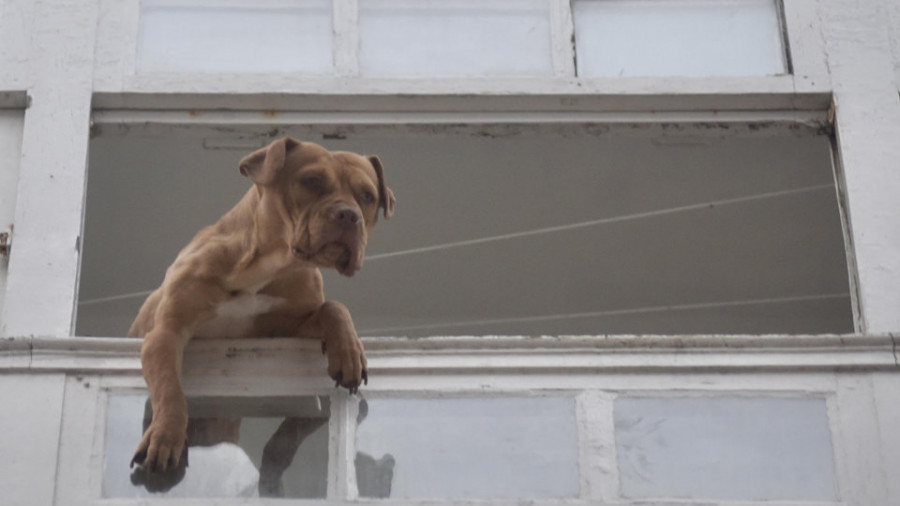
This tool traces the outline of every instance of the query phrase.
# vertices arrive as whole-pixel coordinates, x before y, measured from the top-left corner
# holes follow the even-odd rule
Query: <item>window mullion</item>
[[[780,2],[785,43],[785,51],[790,73],[794,74],[795,88],[799,91],[822,91],[829,90],[831,86],[831,80],[826,60],[826,54],[821,24],[817,10],[819,4],[814,0],[792,0]]]
[[[576,65],[574,27],[570,0],[549,0],[549,13],[551,36],[551,46],[554,77],[576,78]]]
[[[355,474],[355,432],[359,407],[359,397],[350,395],[342,390],[331,397],[331,414],[329,422],[329,462],[327,496],[330,501],[355,500],[358,496],[358,491]]]
[[[614,503],[619,498],[619,480],[616,453],[613,406],[615,394],[595,390],[582,392],[576,399],[576,420],[578,427],[580,446],[579,464],[580,470],[581,498],[590,502]]]
[[[358,0],[333,0],[332,23],[334,32],[333,43],[334,71],[336,76],[359,76],[359,31],[358,27],[359,9]]]

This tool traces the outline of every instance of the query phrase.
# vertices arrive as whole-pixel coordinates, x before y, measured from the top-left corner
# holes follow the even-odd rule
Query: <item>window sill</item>
[[[797,86],[793,75],[735,77],[520,78],[441,79],[437,78],[374,79],[330,77],[299,78],[288,75],[160,75],[136,76],[121,88],[97,87],[93,102],[95,109],[189,109],[193,110],[216,109],[286,111],[290,110],[344,112],[377,111],[399,112],[458,111],[503,111],[644,112],[732,110],[790,110],[825,111],[831,103],[831,90],[826,86],[813,88]]]
[[[645,373],[691,371],[775,372],[780,371],[859,371],[896,370],[899,366],[895,354],[895,337],[890,335],[777,335],[765,336],[712,335],[708,336],[511,336],[408,338],[364,338],[371,374],[509,374],[526,371],[547,373],[586,374],[609,372]],[[81,372],[139,374],[141,340],[128,338],[40,337],[11,337],[0,341],[0,371]],[[326,366],[317,341],[295,338],[196,340],[189,344],[185,359],[187,375],[256,374],[283,376],[320,376]]]

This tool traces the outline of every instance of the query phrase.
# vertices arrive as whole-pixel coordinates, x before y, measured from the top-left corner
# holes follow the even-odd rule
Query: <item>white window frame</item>
[[[880,383],[879,372],[897,372],[893,339],[885,337],[847,339],[838,336],[768,337],[752,336],[632,337],[570,337],[548,338],[508,337],[497,338],[367,339],[371,382],[363,391],[364,397],[434,397],[574,396],[579,442],[580,491],[578,498],[525,500],[534,505],[642,504],[683,505],[685,500],[623,500],[619,490],[612,408],[616,396],[647,396],[672,398],[721,396],[825,399],[833,449],[838,500],[802,502],[807,506],[882,504],[878,491],[887,488],[880,439],[900,445],[900,435],[877,425],[889,421],[891,414],[880,414],[876,408],[894,395],[885,376]],[[284,500],[284,504],[458,504],[518,504],[521,500],[383,500],[359,498],[352,473],[357,399],[336,388],[323,372],[326,364],[315,342],[301,339],[192,341],[186,354],[185,387],[187,395],[220,396],[331,396],[328,496],[325,500]],[[0,352],[0,364],[12,370],[25,369],[35,374],[66,373],[55,504],[142,505],[150,501],[101,497],[107,397],[145,391],[140,373],[138,340],[71,338],[16,340],[21,353],[17,367],[9,343]],[[790,506],[797,501],[698,500],[692,503],[728,506]],[[211,504],[247,504],[242,499],[215,499]],[[196,504],[197,499],[166,499],[165,504]],[[865,374],[835,374],[841,371],[857,371]]]
[[[793,0],[779,5],[783,15],[784,36],[789,72],[783,75],[751,77],[577,78],[573,41],[574,29],[570,0],[547,0],[550,20],[553,76],[514,78],[404,78],[392,79],[360,77],[358,64],[359,36],[357,28],[359,16],[358,0],[333,0],[332,20],[334,33],[333,54],[335,67],[333,76],[300,78],[287,74],[141,74],[136,71],[137,30],[139,14],[139,0],[99,0],[104,21],[97,30],[97,67],[95,75],[95,90],[99,93],[131,93],[177,92],[214,94],[245,93],[266,93],[276,88],[284,94],[420,94],[424,90],[436,94],[488,94],[519,91],[535,94],[555,93],[576,95],[669,93],[674,94],[719,94],[785,93],[827,91],[830,85],[820,24],[815,0]],[[276,107],[257,106],[263,109],[280,109]],[[238,0],[251,4],[251,0]]]

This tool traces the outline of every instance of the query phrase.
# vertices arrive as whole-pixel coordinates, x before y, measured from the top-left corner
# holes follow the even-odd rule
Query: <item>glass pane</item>
[[[359,0],[360,62],[362,74],[372,76],[455,76],[546,75],[552,72],[550,45],[549,11],[546,0]]]
[[[330,411],[328,398],[205,398],[189,399],[189,466],[166,474],[148,474],[138,467],[128,469],[131,458],[150,419],[150,411],[144,395],[121,395],[110,397],[108,404],[103,497],[267,497],[326,498],[328,459],[328,420]]]
[[[615,401],[615,431],[622,493],[628,498],[667,498],[771,500],[836,500],[831,441],[825,403],[823,399],[779,398],[621,398]]]
[[[287,73],[324,74],[332,71],[332,40],[331,3],[327,0],[265,1],[256,3],[221,0],[193,5],[162,0],[143,0],[141,3],[137,66],[139,72],[180,72]]]
[[[778,10],[775,0],[575,0],[574,11],[578,73],[581,77],[602,76],[725,76],[772,75],[785,73],[785,59]]]
[[[574,497],[579,493],[578,452],[574,400],[570,398],[515,398],[459,399],[377,399],[361,404],[360,426],[357,431],[357,480],[361,497],[422,498],[529,498]]]
[[[9,232],[15,219],[15,210],[19,171],[24,120],[24,112],[15,110],[0,110],[0,233]],[[5,287],[8,269],[8,263],[4,257],[0,261],[0,287]],[[0,289],[0,315],[2,315],[5,300],[5,289]],[[2,326],[2,316],[0,316],[0,326]]]

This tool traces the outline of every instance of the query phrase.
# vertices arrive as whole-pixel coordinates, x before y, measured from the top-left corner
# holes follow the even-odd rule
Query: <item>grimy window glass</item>
[[[357,435],[356,473],[361,497],[404,498],[546,498],[577,497],[579,493],[578,446],[574,399],[562,397],[505,398],[369,399],[365,417],[360,417]]]
[[[251,1],[217,0],[205,2],[176,2],[169,0],[143,0],[141,4],[139,33],[136,68],[139,73],[277,73],[322,74],[332,73],[332,41],[331,2],[327,0],[275,0]]]
[[[580,77],[619,76],[734,76],[775,75],[787,73],[779,10],[776,0],[575,0],[573,4],[576,38],[578,73]]]
[[[552,71],[549,12],[546,0],[359,0],[360,68],[363,76],[412,76],[455,77],[478,76],[527,76],[550,75]]]
[[[255,497],[326,498],[327,485],[330,400],[327,396],[311,397],[197,397],[188,399],[190,417],[188,429],[189,466],[166,473],[147,474],[138,466],[129,469],[129,461],[151,418],[151,413],[146,395],[120,394],[110,396],[107,406],[104,469],[102,483],[102,496],[108,498],[131,497],[175,498],[182,497]]]
[[[618,465],[623,496],[631,498],[729,499],[758,500],[806,500],[829,501],[837,499],[832,445],[825,400],[818,398],[709,397],[656,398],[623,397],[615,401],[615,430]]]

